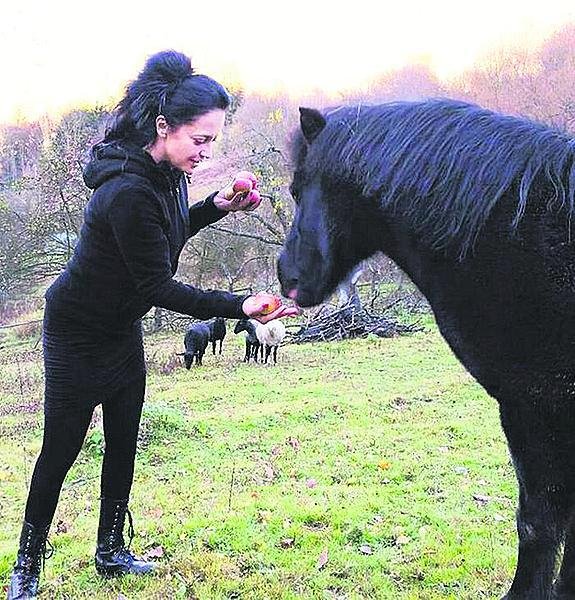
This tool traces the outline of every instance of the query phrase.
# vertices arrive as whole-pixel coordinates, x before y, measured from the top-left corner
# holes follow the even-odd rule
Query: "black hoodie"
[[[128,329],[154,305],[202,319],[218,316],[233,318],[246,317],[241,308],[244,297],[220,291],[201,290],[174,280],[180,254],[187,239],[204,227],[222,218],[226,213],[215,206],[212,196],[188,208],[186,183],[183,174],[163,163],[157,164],[148,153],[139,147],[112,143],[101,146],[84,171],[84,181],[94,192],[84,211],[84,222],[74,253],[65,270],[45,294],[52,309],[65,312],[67,318],[82,327],[119,333]]]

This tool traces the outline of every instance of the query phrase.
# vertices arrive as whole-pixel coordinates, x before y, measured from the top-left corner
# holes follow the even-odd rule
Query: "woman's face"
[[[215,109],[190,122],[174,127],[169,127],[165,129],[163,160],[167,161],[175,168],[189,174],[202,161],[212,157],[213,143],[223,129],[225,118],[225,110]]]

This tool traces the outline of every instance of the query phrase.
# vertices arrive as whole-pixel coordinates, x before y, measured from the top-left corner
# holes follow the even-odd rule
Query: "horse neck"
[[[398,217],[392,217],[382,225],[383,232],[380,238],[381,242],[379,249],[399,266],[401,270],[407,274],[411,280],[425,296],[432,306],[436,303],[442,303],[444,292],[456,284],[462,274],[462,266],[454,256],[435,251],[422,244],[418,235]]]

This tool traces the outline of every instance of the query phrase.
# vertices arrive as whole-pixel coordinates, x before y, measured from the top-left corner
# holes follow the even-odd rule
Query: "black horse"
[[[575,599],[575,246],[572,239],[575,185],[575,141],[562,132],[526,120],[505,116],[465,103],[446,100],[347,107],[324,113],[311,109],[300,108],[300,127],[293,141],[294,174],[291,191],[297,205],[294,221],[279,261],[278,272],[284,293],[303,306],[317,305],[329,295],[358,262],[382,250],[406,272],[429,300],[441,333],[465,367],[499,403],[501,420],[519,482],[517,521],[519,541],[517,570],[506,600]],[[555,584],[557,556],[564,541],[564,554]]]

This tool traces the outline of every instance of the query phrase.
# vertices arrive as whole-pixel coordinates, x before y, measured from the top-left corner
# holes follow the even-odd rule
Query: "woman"
[[[101,478],[101,502],[95,563],[99,574],[148,573],[154,564],[136,559],[124,545],[123,530],[131,488],[138,431],[145,389],[145,369],[140,318],[154,305],[203,319],[215,316],[234,318],[253,317],[263,322],[297,313],[295,308],[281,307],[265,315],[270,299],[258,296],[240,296],[220,291],[202,291],[172,279],[185,241],[204,227],[237,210],[252,210],[259,204],[249,195],[234,194],[231,187],[213,194],[203,201],[188,208],[185,176],[211,155],[213,143],[223,128],[229,97],[224,88],[211,78],[193,73],[189,58],[171,51],[151,56],[140,75],[127,88],[103,141],[95,146],[83,177],[94,193],[86,207],[82,231],[73,256],[65,270],[47,291],[43,338],[45,373],[44,439],[31,481],[17,559],[7,597],[11,599],[36,597],[47,536],[64,478],[78,455],[96,405],[102,404],[105,447]]]

